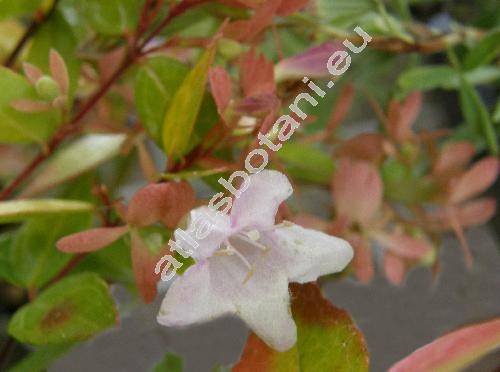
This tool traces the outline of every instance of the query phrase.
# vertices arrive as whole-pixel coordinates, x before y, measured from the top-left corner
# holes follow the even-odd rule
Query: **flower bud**
[[[48,101],[54,100],[56,98],[60,95],[60,91],[59,87],[57,83],[54,79],[49,76],[42,76],[37,82],[35,86],[36,91],[41,98]]]
[[[220,54],[221,55],[226,59],[230,60],[234,59],[239,56],[243,51],[244,53],[244,47],[238,42],[234,40],[225,38],[223,38],[219,40],[218,45],[218,50]]]

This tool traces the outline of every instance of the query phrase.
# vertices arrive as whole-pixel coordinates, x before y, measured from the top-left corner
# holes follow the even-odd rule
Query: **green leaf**
[[[107,284],[98,275],[90,273],[84,273],[65,278],[52,286],[39,295],[32,303],[24,306],[15,313],[8,325],[8,332],[20,342],[41,345],[83,341],[116,324],[117,318],[117,312]]]
[[[172,353],[166,353],[166,354],[160,363],[155,366],[152,371],[153,372],[182,372],[183,370],[183,363],[182,359],[178,356]]]
[[[77,5],[79,10],[84,16],[93,30],[106,35],[118,35],[128,31],[133,31],[137,24],[141,10],[142,0],[88,0],[80,1]]]
[[[16,231],[1,254],[1,262],[7,274],[5,278],[15,285],[27,288],[41,288],[60,272],[64,266],[68,263],[72,256],[61,252],[56,248],[55,244],[61,237],[90,228],[92,220],[92,214],[87,212],[76,214],[61,214],[56,216],[31,218]],[[91,177],[87,179],[80,179],[67,187],[69,191],[62,194],[62,196],[72,199],[90,200]]]
[[[173,59],[165,57],[156,57],[150,59],[140,68],[136,78],[135,89],[135,100],[138,113],[145,127],[149,134],[158,144],[162,144],[162,128],[166,110],[169,106],[174,95],[181,85],[189,71],[188,67],[181,63]]]
[[[485,106],[475,88],[465,79],[461,79],[460,94],[461,106],[464,117],[466,121],[474,131],[481,134],[485,140],[488,146],[490,152],[494,155],[498,155],[498,140],[489,114]]]
[[[276,352],[270,348],[254,334],[249,337],[242,358],[233,370],[234,372],[253,371],[286,372],[313,371],[334,371],[338,372],[351,371],[361,372],[368,371],[369,363],[369,358],[364,338],[353,322],[350,316],[343,310],[337,308],[323,298],[319,288],[316,284],[310,283],[303,285],[295,284],[291,285],[292,295],[292,313],[297,326],[297,344],[287,352]]]
[[[122,146],[126,139],[125,135],[120,134],[96,135],[84,136],[61,150],[52,157],[37,175],[35,179],[26,189],[23,194],[25,196],[30,196],[41,192],[56,185],[76,177],[98,166],[102,163],[118,155]]]
[[[204,53],[194,68],[189,73],[176,93],[165,116],[162,130],[163,146],[167,156],[181,157],[186,150],[200,110],[205,92],[205,87],[207,80],[209,68],[213,60],[215,53],[215,46],[213,46]]]
[[[17,111],[11,107],[11,103],[18,100],[39,100],[34,88],[21,76],[4,67],[0,67],[0,142],[9,143],[26,143],[37,142],[42,143],[52,134],[60,122],[60,115],[54,111],[39,113],[25,113]]]
[[[70,80],[70,96],[77,87],[80,68],[80,62],[77,56],[78,41],[74,34],[73,29],[60,11],[56,11],[40,28],[33,38],[29,48],[26,60],[30,63],[37,66],[42,69],[45,73],[49,73],[49,53],[51,49],[55,49],[63,58],[67,67]]]
[[[409,69],[401,74],[398,81],[398,84],[402,91],[401,94],[402,96],[414,90],[425,91],[439,88],[446,89],[459,89],[460,85],[460,74],[450,66],[439,65],[437,66],[421,66]],[[473,85],[485,84],[497,80],[500,76],[500,68],[489,66],[483,66],[469,71],[465,73],[465,77],[468,82]]]
[[[0,20],[13,17],[16,17],[28,14],[33,13],[40,7],[42,0],[0,0]]]
[[[0,224],[4,223],[19,222],[31,217],[42,215],[49,215],[66,214],[88,212],[92,211],[93,207],[90,203],[79,201],[52,199],[40,199],[36,200],[17,200],[0,202]]]
[[[334,169],[334,164],[332,159],[325,153],[316,147],[295,143],[287,143],[277,153],[278,157],[285,163],[287,171],[292,177],[303,180],[308,182],[324,184],[326,185],[330,184]]]
[[[58,344],[54,345],[42,346],[32,352],[26,357],[9,369],[9,372],[39,372],[46,371],[50,367],[52,363],[60,357],[68,352],[73,346],[73,344]]]
[[[464,67],[468,70],[473,69],[482,65],[488,64],[496,58],[500,53],[500,26],[490,31],[481,40],[481,41],[470,50],[467,55],[464,62]]]
[[[366,14],[375,9],[375,3],[371,0],[317,0],[317,12],[321,19],[329,21],[332,24],[339,27],[347,28],[357,23]]]

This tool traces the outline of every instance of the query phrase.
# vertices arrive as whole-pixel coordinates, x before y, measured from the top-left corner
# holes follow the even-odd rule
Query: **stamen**
[[[257,241],[260,240],[260,234],[258,230],[252,230],[246,233],[246,234],[249,239],[253,241]]]
[[[266,251],[270,249],[257,241],[253,240],[245,235],[244,234],[240,234],[238,237],[248,243],[258,248],[263,251]]]
[[[240,258],[242,261],[248,268],[250,271],[252,268],[252,266],[246,258],[236,249],[228,242],[226,242],[227,248],[227,250],[231,252]]]

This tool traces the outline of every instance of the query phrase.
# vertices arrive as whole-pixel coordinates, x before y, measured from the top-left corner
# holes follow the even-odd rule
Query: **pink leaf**
[[[211,91],[217,106],[219,114],[222,115],[228,106],[232,97],[232,84],[230,76],[224,68],[217,66],[209,70],[209,80]]]
[[[471,169],[464,174],[455,182],[451,185],[450,194],[450,201],[453,203],[459,203],[475,196],[485,191],[494,183],[498,176],[499,164],[498,159],[492,157],[488,157],[473,165]]]
[[[192,209],[195,203],[195,196],[192,187],[186,182],[175,183],[170,181],[169,183],[151,184],[142,188],[134,195],[128,207],[127,217],[127,221],[132,225],[141,227],[151,225],[161,220],[168,228],[175,228],[180,220],[188,211]]]
[[[128,226],[120,226],[122,227],[102,228],[97,228],[70,235],[61,239],[57,243],[57,248],[61,251],[67,253],[85,253],[97,251],[110,245],[128,232]]]
[[[384,271],[387,278],[391,283],[398,286],[401,285],[404,280],[406,272],[406,264],[401,258],[396,256],[389,252],[385,252],[384,257]]]
[[[370,163],[345,159],[341,159],[333,178],[332,186],[332,190],[337,212],[340,216],[345,216],[353,220],[365,224],[369,222],[375,215],[381,205],[383,192],[383,186],[377,169]]]
[[[392,101],[389,106],[388,116],[387,119],[388,131],[392,138],[398,142],[408,141],[413,135],[412,126],[420,111],[422,98],[420,92],[414,92],[408,96],[406,100],[402,103]]]
[[[50,110],[52,107],[50,103],[41,101],[23,100],[18,100],[11,103],[11,107],[20,112],[33,113],[42,112]]]
[[[24,62],[23,65],[23,69],[26,76],[29,82],[33,85],[35,85],[42,76],[43,78],[43,72],[37,67],[31,64]]]
[[[449,172],[458,170],[461,168],[466,166],[472,159],[475,153],[475,148],[471,143],[464,141],[459,142],[453,142],[445,145],[441,150],[438,157],[435,162],[433,169],[435,174],[441,174]]]
[[[457,218],[460,225],[465,228],[466,227],[481,225],[487,222],[494,217],[496,210],[496,200],[493,198],[482,198],[467,202],[455,207],[456,218]],[[448,213],[445,209],[440,209],[429,214],[428,217],[429,228],[432,228],[436,230],[445,230],[452,229],[452,225],[449,218]]]
[[[310,78],[318,78],[329,77],[330,75],[327,68],[327,62],[332,54],[336,51],[345,49],[340,42],[328,42],[321,45],[309,49],[297,55],[282,60],[275,66],[276,80],[281,81],[297,79],[301,79],[306,76]]]
[[[52,76],[58,84],[61,91],[63,95],[67,95],[69,90],[69,76],[67,68],[64,60],[59,53],[55,50],[51,48],[50,55],[50,68]]]
[[[404,233],[396,233],[388,234],[381,232],[374,232],[371,236],[384,248],[401,257],[411,259],[421,259],[432,250],[432,246],[426,240],[413,237]]]
[[[358,234],[352,234],[347,237],[347,239],[351,244],[353,246],[355,255],[352,263],[357,279],[361,282],[366,284],[370,282],[373,278],[374,274],[374,267],[372,255],[372,251],[367,240]]]
[[[487,322],[469,326],[450,333],[420,348],[390,368],[389,372],[403,372],[410,371],[415,372],[438,371],[457,371],[463,369],[489,352],[494,350],[500,346],[500,317]]]

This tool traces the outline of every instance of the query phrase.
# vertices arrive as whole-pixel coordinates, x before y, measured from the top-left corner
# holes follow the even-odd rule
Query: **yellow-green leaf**
[[[203,54],[201,58],[193,69],[189,73],[176,93],[166,114],[163,125],[163,145],[167,156],[178,158],[186,151],[203,100],[208,73],[209,68],[213,60],[215,52],[215,47],[213,46]]]
[[[0,224],[3,223],[19,222],[31,217],[42,215],[50,215],[87,212],[91,211],[93,208],[92,204],[86,202],[78,201],[55,199],[43,199],[31,200],[28,199],[24,200],[17,200],[0,202]]]

